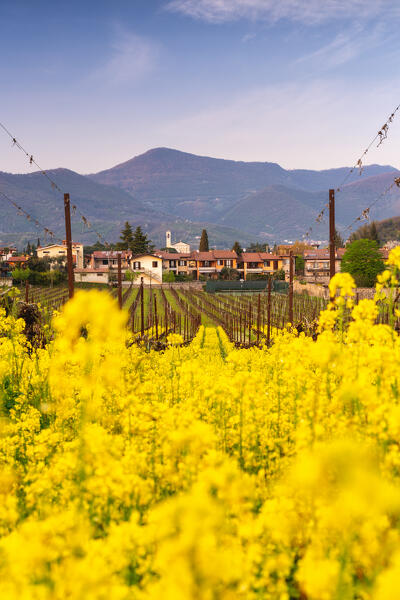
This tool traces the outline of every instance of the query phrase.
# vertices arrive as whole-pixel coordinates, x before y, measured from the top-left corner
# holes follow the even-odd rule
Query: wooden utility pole
[[[117,256],[118,268],[118,300],[119,308],[122,309],[122,271],[121,258],[121,254],[119,251]]]
[[[73,298],[74,294],[74,271],[73,267],[72,246],[71,224],[70,209],[70,198],[68,193],[64,193],[65,224],[66,233],[67,253],[67,261],[68,279],[69,299]]]
[[[335,190],[330,188],[329,193],[329,246],[330,268],[330,280],[335,274]]]
[[[289,255],[289,311],[288,320],[293,326],[293,289],[294,269],[294,261],[293,252],[294,251],[290,250]]]
[[[268,281],[267,303],[267,346],[269,347],[270,343],[271,329],[271,276],[269,276]]]

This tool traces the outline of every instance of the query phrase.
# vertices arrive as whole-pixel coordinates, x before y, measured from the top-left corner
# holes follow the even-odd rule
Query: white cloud
[[[378,24],[372,31],[363,29],[360,25],[356,25],[352,30],[343,31],[336,35],[332,41],[322,46],[318,49],[297,59],[296,63],[311,63],[315,66],[321,67],[325,69],[342,65],[356,58],[368,49],[372,49],[387,39],[387,35],[383,27]]]
[[[400,10],[398,0],[170,0],[167,5],[167,9],[176,12],[198,19],[214,23],[226,22],[244,18],[252,20],[263,19],[270,21],[277,21],[281,19],[286,19],[309,24],[314,24],[337,18],[361,18],[375,17],[382,13],[400,15]]]
[[[115,33],[113,42],[111,44],[111,51],[110,56],[104,64],[94,72],[95,79],[102,79],[112,84],[123,84],[135,82],[141,79],[155,68],[158,56],[158,47],[153,41],[146,38],[117,27]]]

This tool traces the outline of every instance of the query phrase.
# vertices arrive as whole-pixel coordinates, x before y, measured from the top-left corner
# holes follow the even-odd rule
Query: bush
[[[176,279],[173,271],[167,271],[169,272],[163,273],[162,278],[163,282],[170,283],[175,282]]]
[[[375,283],[377,275],[384,270],[384,263],[378,247],[377,242],[369,239],[362,239],[352,242],[347,248],[342,260],[341,267],[341,272],[346,272],[352,275],[358,287],[372,287]]]

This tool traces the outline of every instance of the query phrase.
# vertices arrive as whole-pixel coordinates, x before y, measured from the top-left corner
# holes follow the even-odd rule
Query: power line
[[[393,121],[396,114],[400,109],[400,103],[393,111],[379,130],[356,162],[353,167],[351,167],[340,184],[335,190],[338,193],[354,171],[358,169],[360,177],[364,169],[363,160],[376,141],[379,140],[378,147],[387,139],[390,125]],[[364,212],[367,211],[368,215],[371,207],[384,195],[390,191],[397,184],[395,179],[394,183],[386,190],[373,202],[371,206],[364,210],[361,216],[356,219],[356,221],[361,219]],[[326,203],[318,214],[315,220],[316,223],[321,223],[323,219],[325,212],[329,205]],[[310,226],[303,237],[308,238],[312,231],[312,226]],[[353,221],[352,226],[355,221]]]
[[[43,176],[45,176],[50,183],[52,189],[57,191],[63,195],[64,192],[58,185],[50,176],[46,170],[42,169],[35,159],[33,155],[27,151],[17,139],[1,121],[0,124],[0,128],[11,138],[13,145],[17,147],[20,151],[24,153],[28,159],[30,165],[35,165]],[[111,246],[100,233],[94,228],[89,220],[78,208],[76,204],[71,204],[72,213],[74,214],[78,213],[83,224],[91,231],[96,234],[100,242],[107,246]]]
[[[52,230],[43,225],[43,223],[29,213],[16,202],[7,196],[4,192],[0,191],[0,196],[7,200],[11,204],[17,209],[17,214],[24,216],[28,221],[33,223],[38,229],[43,230],[46,236],[51,237],[53,241],[58,241],[62,243],[63,241],[59,238],[56,237]]]

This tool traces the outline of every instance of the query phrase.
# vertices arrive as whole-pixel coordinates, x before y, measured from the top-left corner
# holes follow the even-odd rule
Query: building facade
[[[66,241],[64,241],[63,244],[54,244],[43,247],[39,246],[36,251],[38,258],[43,259],[55,259],[62,258],[65,264],[67,257],[67,248]],[[82,269],[84,265],[83,250],[83,244],[72,242],[72,253],[74,265],[77,268]]]

